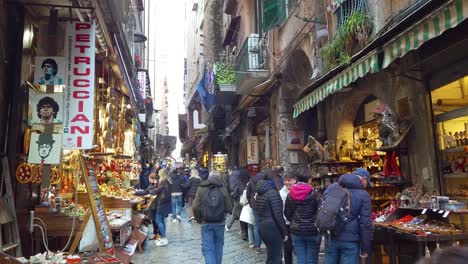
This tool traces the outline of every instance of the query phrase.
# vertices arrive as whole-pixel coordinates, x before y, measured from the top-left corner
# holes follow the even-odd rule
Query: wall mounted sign
[[[247,139],[247,164],[258,164],[259,162],[259,153],[258,140],[258,136],[248,136]]]
[[[95,63],[95,25],[91,23],[79,22],[74,22],[67,25],[66,46],[67,55],[66,62],[68,69],[65,93],[65,102],[64,133],[63,147],[66,149],[91,149],[93,146],[93,129],[94,107],[94,93],[95,87],[94,83]]]
[[[37,164],[60,164],[61,158],[61,154],[62,134],[39,134],[35,133],[31,135],[30,146],[29,150],[28,163]]]
[[[34,74],[34,84],[43,85],[65,85],[66,68],[65,57],[35,57]]]
[[[146,97],[146,86],[147,76],[147,72],[142,70],[139,70],[137,76],[140,89],[140,91],[139,91],[143,99],[147,98]]]
[[[32,90],[29,91],[30,124],[53,124],[62,123],[63,117],[63,93],[55,93],[51,94],[37,93]]]
[[[291,131],[287,131],[287,142],[288,146],[287,149],[294,149],[299,150],[303,148],[304,146],[304,131],[293,131],[289,130]]]

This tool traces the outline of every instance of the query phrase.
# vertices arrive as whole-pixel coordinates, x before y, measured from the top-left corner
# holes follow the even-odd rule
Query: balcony
[[[248,92],[251,88],[259,84],[263,81],[269,76],[269,71],[266,62],[266,52],[263,41],[257,34],[251,34],[244,42],[240,51],[238,55],[236,64],[237,94],[244,94]]]

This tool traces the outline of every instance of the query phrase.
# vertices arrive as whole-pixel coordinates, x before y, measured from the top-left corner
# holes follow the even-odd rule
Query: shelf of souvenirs
[[[463,152],[468,152],[468,145],[464,146],[463,146],[447,148],[440,150],[441,152],[446,153]]]
[[[445,173],[444,176],[446,178],[464,178],[468,177],[468,170],[467,172],[463,172],[449,173]]]

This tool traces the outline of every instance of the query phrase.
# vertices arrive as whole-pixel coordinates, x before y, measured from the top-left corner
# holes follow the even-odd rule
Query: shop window
[[[337,25],[337,29],[340,29],[347,19],[349,17],[355,12],[368,12],[367,1],[365,0],[343,0],[341,4],[336,10],[337,20],[338,24]]]
[[[468,185],[466,181],[468,178],[468,114],[468,75],[460,79],[432,91],[431,94],[431,99],[437,138],[437,145],[440,173],[443,193],[452,199],[463,200],[468,200]]]

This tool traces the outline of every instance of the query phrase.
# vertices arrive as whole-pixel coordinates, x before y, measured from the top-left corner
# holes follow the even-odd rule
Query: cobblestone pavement
[[[172,264],[178,263],[193,264],[204,263],[204,259],[201,252],[201,242],[200,225],[195,223],[193,224],[187,222],[188,217],[185,208],[182,213],[183,223],[173,223],[167,220],[167,236],[169,244],[163,247],[156,247],[152,240],[146,240],[143,253],[136,252],[132,258],[132,262],[136,264],[157,263],[165,263]],[[248,242],[241,240],[240,235],[240,229],[237,221],[230,232],[225,232],[225,239],[223,259],[223,264],[229,264],[240,263],[244,264],[257,263],[265,263],[266,253],[266,249],[262,248],[262,253],[258,254],[250,248]]]

